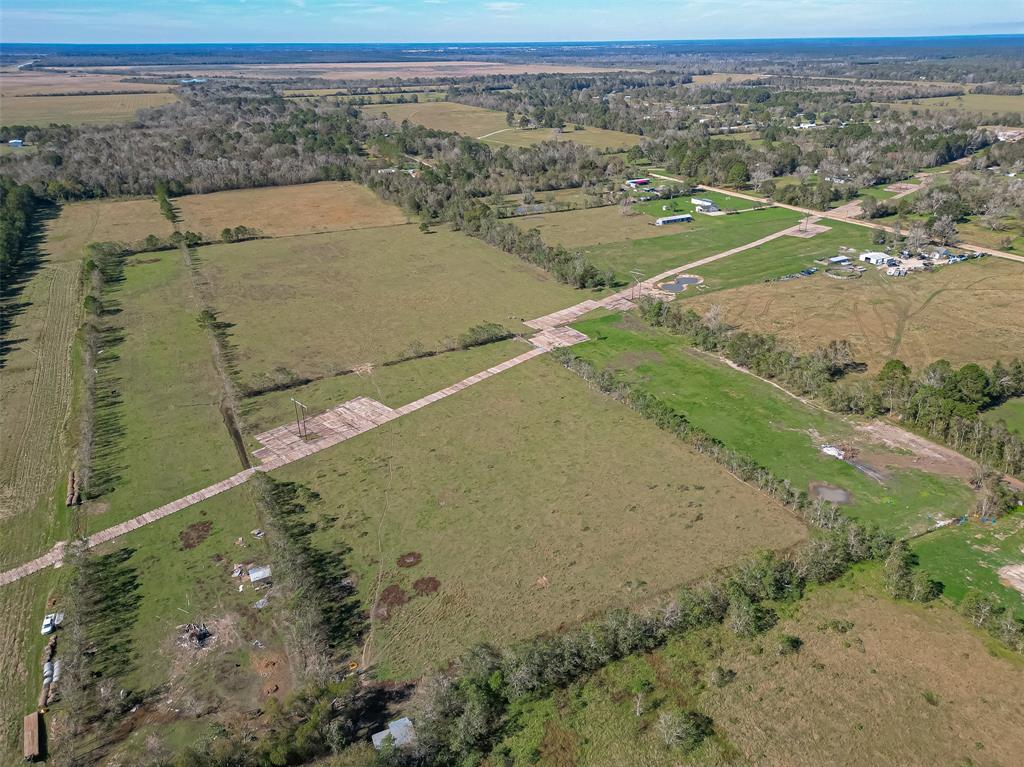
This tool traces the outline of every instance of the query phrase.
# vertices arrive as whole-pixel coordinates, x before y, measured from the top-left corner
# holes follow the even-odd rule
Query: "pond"
[[[672,293],[678,293],[682,292],[690,285],[695,285],[703,282],[702,278],[694,276],[680,276],[669,282],[659,284],[659,289]]]

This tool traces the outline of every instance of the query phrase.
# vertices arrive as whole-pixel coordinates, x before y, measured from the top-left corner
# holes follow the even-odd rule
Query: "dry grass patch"
[[[724,307],[728,321],[745,329],[773,333],[807,350],[833,339],[846,338],[853,344],[857,360],[866,362],[875,373],[888,358],[899,358],[916,370],[942,357],[956,364],[972,362],[988,365],[998,359],[1007,360],[1024,347],[1024,327],[1020,322],[1020,297],[1024,288],[1024,267],[995,257],[944,267],[930,274],[916,274],[903,278],[890,278],[870,268],[860,280],[843,281],[819,278],[750,285],[709,295],[686,297],[686,305],[701,313],[714,303]]]
[[[501,644],[570,625],[613,606],[637,606],[680,583],[710,572],[759,547],[787,548],[805,537],[805,526],[762,494],[741,483],[651,423],[590,388],[549,358],[536,359],[275,474],[275,478],[303,482],[323,497],[308,510],[321,523],[320,544],[352,546],[350,560],[366,610],[374,606],[378,568],[382,568],[380,586],[409,597],[402,605],[387,602],[387,621],[377,625],[369,654],[381,677],[412,678],[445,664],[468,645],[484,640]],[[415,567],[399,567],[398,558],[414,550],[421,556]]]
[[[173,200],[180,213],[183,227],[203,234],[211,238],[218,238],[223,228],[241,225],[257,228],[267,236],[281,236],[392,225],[406,223],[407,217],[396,207],[380,200],[372,191],[356,183],[328,181],[308,184],[227,191],[180,197]]]
[[[57,219],[50,223],[47,234],[47,246],[52,256],[60,260],[75,260],[83,257],[85,246],[91,243],[108,241],[127,242],[137,242],[152,234],[162,238],[168,237],[173,231],[171,223],[161,215],[157,202],[152,197],[138,199],[114,201],[109,200],[72,203],[63,206]]]

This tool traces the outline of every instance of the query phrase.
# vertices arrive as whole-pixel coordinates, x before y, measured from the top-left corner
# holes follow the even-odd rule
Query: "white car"
[[[41,634],[45,636],[51,634],[55,629],[55,616],[51,614],[45,616],[42,623]]]
[[[45,636],[54,632],[57,626],[59,626],[63,619],[63,613],[53,613],[45,616],[41,628],[41,634]]]

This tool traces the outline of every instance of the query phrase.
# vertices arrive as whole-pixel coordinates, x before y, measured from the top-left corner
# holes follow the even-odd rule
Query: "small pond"
[[[661,283],[658,288],[671,293],[678,293],[682,292],[690,285],[695,285],[703,282],[702,278],[693,276],[680,276],[669,282]]]

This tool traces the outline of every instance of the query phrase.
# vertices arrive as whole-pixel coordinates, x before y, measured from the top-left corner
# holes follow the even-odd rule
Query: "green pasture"
[[[729,447],[752,458],[803,490],[815,481],[847,489],[853,500],[845,509],[853,518],[879,525],[895,533],[905,534],[928,528],[936,517],[957,517],[970,509],[973,491],[959,481],[914,470],[891,470],[886,484],[878,483],[849,464],[820,453],[822,443],[848,440],[854,436],[852,424],[834,414],[803,403],[758,378],[733,369],[706,354],[690,349],[684,340],[663,331],[650,329],[631,317],[611,316],[577,323],[573,326],[592,340],[573,348],[581,357],[654,394]]]

